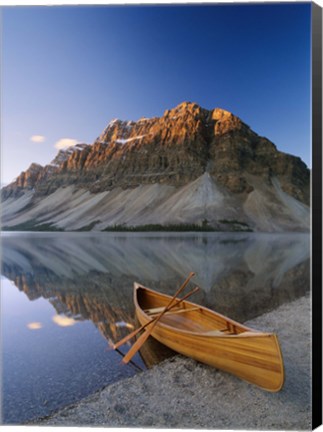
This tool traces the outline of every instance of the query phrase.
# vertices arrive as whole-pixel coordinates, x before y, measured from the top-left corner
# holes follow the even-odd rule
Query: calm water
[[[79,399],[110,383],[132,375],[145,368],[146,354],[136,354],[133,365],[121,365],[121,355],[109,349],[109,342],[118,340],[135,326],[132,293],[133,281],[172,295],[191,270],[198,273],[193,282],[202,288],[191,300],[243,322],[304,294],[310,288],[309,265],[310,237],[306,234],[262,234],[186,233],[182,234],[100,233],[5,233],[2,238],[1,302],[2,306],[2,424],[22,423],[39,416],[47,415],[54,410]]]

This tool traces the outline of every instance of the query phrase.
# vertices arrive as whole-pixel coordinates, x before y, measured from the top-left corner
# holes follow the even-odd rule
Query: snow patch
[[[108,124],[106,128],[108,128],[113,125],[119,122],[121,122],[121,120],[117,118],[115,118],[111,120]]]
[[[117,143],[121,144],[125,144],[132,141],[141,139],[145,136],[147,135],[139,135],[141,136],[131,137],[133,138],[124,139],[120,138],[115,141]]]

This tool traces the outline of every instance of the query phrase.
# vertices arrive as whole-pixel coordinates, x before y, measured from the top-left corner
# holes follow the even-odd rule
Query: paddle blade
[[[113,345],[113,349],[117,349],[124,344],[133,338],[141,331],[144,329],[144,326],[141,326],[141,327],[135,330]]]
[[[138,339],[134,344],[129,350],[122,360],[123,363],[127,364],[132,358],[140,348],[143,345],[150,335],[150,331],[145,331]]]

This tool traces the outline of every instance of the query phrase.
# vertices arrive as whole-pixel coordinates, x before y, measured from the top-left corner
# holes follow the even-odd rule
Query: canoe
[[[201,362],[230,373],[267,391],[276,392],[282,388],[284,381],[284,369],[282,355],[277,336],[273,333],[266,333],[252,329],[207,308],[188,301],[183,301],[180,305],[170,311],[165,313],[152,330],[151,336],[168,347],[177,352]],[[135,283],[134,288],[134,301],[137,318],[141,325],[145,325],[165,309],[172,297]]]

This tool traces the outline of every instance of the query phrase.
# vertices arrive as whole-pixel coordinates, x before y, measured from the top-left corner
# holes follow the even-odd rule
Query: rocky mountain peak
[[[87,148],[89,144],[82,143],[78,143],[77,145],[71,146],[66,149],[61,149],[55,157],[50,163],[49,165],[54,167],[58,167],[64,162],[75,152],[80,152]]]
[[[43,169],[42,165],[36,163],[32,163],[26,171],[24,171],[16,178],[15,183],[18,188],[26,188],[28,189],[33,188],[34,185],[37,181]]]
[[[218,135],[225,134],[234,131],[242,131],[246,133],[250,133],[250,128],[246,124],[242,122],[240,118],[228,111],[220,108],[217,108],[213,110],[211,118],[215,122],[214,129],[215,134]]]
[[[169,110],[165,110],[163,117],[165,118],[174,119],[186,117],[186,118],[189,117],[197,119],[204,119],[204,120],[209,116],[210,112],[207,110],[203,108],[196,103],[188,102],[182,102],[174,108]]]
[[[165,113],[177,113],[177,114],[189,112],[192,113],[196,113],[201,111],[202,109],[197,103],[193,103],[188,101],[185,101],[179,104],[175,107],[169,110],[166,110]]]
[[[133,125],[136,123],[132,121],[125,121],[118,119],[113,119],[112,122],[111,120],[96,141],[102,144],[107,144],[113,141],[117,141],[119,139],[125,139],[129,134]]]
[[[309,205],[309,170],[300,158],[278,151],[275,145],[266,138],[260,136],[239,118],[227,110],[219,108],[208,110],[193,102],[183,102],[174,108],[165,111],[162,117],[147,118],[143,117],[136,121],[112,119],[92,145],[80,144],[58,153],[52,162],[44,167],[33,164],[12,183],[2,189],[2,199],[19,197],[27,191],[35,202],[55,193],[66,193],[68,186],[76,191],[87,191],[91,196],[99,197],[103,194],[128,196],[132,190],[142,191],[146,188],[163,191],[156,194],[166,198],[170,192],[192,187],[199,197],[194,207],[201,212],[210,205],[209,200],[225,200],[229,197],[227,210],[221,205],[222,220],[226,219],[226,212],[241,208],[235,218],[246,211],[242,208],[245,202],[251,214],[258,211],[264,189],[268,191],[267,196],[269,200],[278,195],[288,204],[285,194],[305,205]],[[190,213],[191,202],[187,199],[183,201],[183,214]],[[145,203],[138,213],[147,214]],[[119,221],[119,211],[116,206],[115,222]],[[277,203],[277,215],[281,211]],[[208,215],[207,220],[217,217]],[[171,207],[166,212],[171,215]],[[270,218],[270,210],[266,217]],[[199,179],[203,180],[201,187]]]

